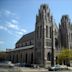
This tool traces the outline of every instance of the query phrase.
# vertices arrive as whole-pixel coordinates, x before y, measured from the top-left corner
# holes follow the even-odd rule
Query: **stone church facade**
[[[51,57],[52,39],[53,39],[54,56],[54,60],[56,60],[56,56],[57,54],[61,49],[63,47],[71,49],[72,47],[72,26],[68,15],[63,15],[61,19],[61,21],[59,27],[59,29],[57,26],[54,20],[52,14],[51,16],[50,8],[47,6],[49,5],[43,4],[40,7],[40,8],[37,15],[36,16],[35,31],[32,32],[25,35],[18,40],[16,44],[14,49],[10,50],[8,50],[6,51],[7,55],[7,60],[9,60],[13,62],[14,63],[22,63],[33,64],[37,64],[41,66],[51,65]],[[52,30],[52,25],[53,27],[53,33]]]

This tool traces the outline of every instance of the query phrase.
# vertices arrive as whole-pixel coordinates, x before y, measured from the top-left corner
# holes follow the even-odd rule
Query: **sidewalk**
[[[69,70],[72,70],[72,67],[68,67]]]
[[[42,68],[37,69],[36,67],[36,69],[24,67],[20,67],[19,69],[21,69],[19,70],[23,72],[28,71],[32,71],[30,72],[34,71],[38,71],[36,72],[43,71],[48,71],[48,69]]]

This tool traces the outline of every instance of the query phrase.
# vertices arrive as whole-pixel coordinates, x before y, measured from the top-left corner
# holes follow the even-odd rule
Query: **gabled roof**
[[[22,36],[16,43],[16,44],[25,42],[25,41],[29,40],[33,40],[34,38],[34,32],[35,31],[31,32]]]

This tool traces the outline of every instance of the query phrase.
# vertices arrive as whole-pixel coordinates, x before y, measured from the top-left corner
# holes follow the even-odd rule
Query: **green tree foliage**
[[[61,64],[64,63],[64,61],[68,62],[67,61],[69,61],[72,60],[72,50],[70,50],[66,48],[64,48],[60,51],[60,53],[57,55],[57,63]],[[66,60],[68,60],[66,61]]]

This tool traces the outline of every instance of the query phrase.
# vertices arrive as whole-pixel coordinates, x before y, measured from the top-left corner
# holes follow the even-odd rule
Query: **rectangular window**
[[[27,46],[27,43],[25,43],[25,46]]]
[[[51,42],[46,42],[46,46],[51,46]]]
[[[42,26],[40,26],[40,39],[42,35]]]
[[[52,28],[50,26],[50,37],[51,39],[52,30],[51,32]]]
[[[21,47],[23,47],[23,43],[22,42]]]
[[[58,34],[56,32],[56,30],[55,28],[54,35]]]
[[[48,42],[46,42],[46,46],[49,46]]]
[[[48,37],[48,26],[46,26],[46,37]]]
[[[51,41],[46,41],[46,46],[51,46]]]
[[[37,39],[39,36],[39,27],[37,27]]]
[[[30,39],[30,45],[34,44],[33,43],[32,39],[31,41]]]

